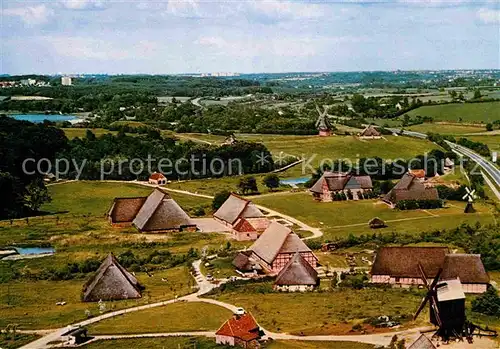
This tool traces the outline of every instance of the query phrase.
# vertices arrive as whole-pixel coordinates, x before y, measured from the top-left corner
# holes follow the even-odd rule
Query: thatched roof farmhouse
[[[106,301],[141,298],[141,292],[142,286],[140,285],[135,277],[122,267],[113,255],[114,254],[109,254],[95,273],[84,286],[83,291],[82,300],[85,302],[96,302],[100,300]]]

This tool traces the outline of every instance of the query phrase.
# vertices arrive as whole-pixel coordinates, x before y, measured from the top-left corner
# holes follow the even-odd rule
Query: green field
[[[204,338],[182,337],[167,337],[165,338],[151,338],[131,339],[105,340],[94,342],[85,346],[85,348],[94,349],[138,348],[161,349],[190,349],[194,348],[199,349],[228,349],[233,347],[217,345],[213,339]],[[352,342],[339,342],[333,341],[329,342],[309,341],[273,341],[264,345],[262,349],[371,349],[375,346],[367,344]]]
[[[72,214],[79,214],[102,215],[106,214],[112,204],[113,197],[123,197],[146,196],[150,194],[154,188],[143,186],[136,184],[89,181],[79,181],[53,185],[49,187],[53,201],[41,207],[43,210],[53,213],[69,211]],[[169,193],[176,202],[187,211],[197,206],[209,206],[212,200],[178,193]],[[79,199],[75,203],[75,198]]]
[[[115,135],[119,132],[115,131],[110,131],[105,129],[99,128],[90,129],[82,128],[62,128],[65,134],[68,139],[72,139],[77,137],[82,138],[84,138],[88,129],[89,130],[91,131],[98,137],[109,133]]]
[[[423,106],[406,113],[409,115],[414,117],[418,115],[423,116],[429,116],[434,118],[434,121],[448,121],[455,122],[478,123],[486,123],[495,121],[500,119],[500,102],[485,102],[483,103],[458,103],[430,106]]]
[[[85,318],[85,310],[89,309],[95,315],[98,309],[95,303],[80,303],[80,294],[84,283],[91,274],[76,275],[73,279],[61,281],[39,280],[35,278],[52,269],[63,270],[68,263],[80,263],[89,259],[102,260],[110,251],[117,255],[130,250],[140,258],[148,256],[155,250],[168,251],[174,254],[185,254],[192,248],[199,251],[206,246],[211,252],[226,244],[226,237],[218,234],[182,233],[172,234],[142,234],[131,228],[115,228],[109,225],[105,215],[115,196],[128,196],[147,195],[152,189],[136,185],[116,183],[80,182],[69,182],[48,187],[54,200],[43,208],[49,215],[11,221],[0,221],[0,247],[19,244],[38,245],[49,244],[57,250],[54,255],[41,258],[20,260],[9,262],[0,260],[0,329],[11,323],[21,324],[21,328],[50,328],[59,327]],[[138,278],[146,287],[141,300],[110,302],[109,309],[116,309],[168,299],[193,291],[194,280],[188,272],[187,266],[183,265],[173,268],[158,265],[150,278],[143,272],[137,272]],[[186,209],[205,204],[209,205],[211,200],[174,193],[172,196]],[[56,306],[59,301],[67,302],[66,306]],[[241,248],[237,242],[233,243],[235,249]],[[12,280],[13,275],[21,276]],[[167,282],[161,280],[166,277]]]
[[[468,139],[477,142],[479,142],[487,144],[490,150],[500,152],[500,134],[496,134],[498,135],[489,135],[491,136],[485,135],[480,135],[476,136],[470,135],[464,136]]]
[[[131,313],[115,317],[101,321],[89,327],[89,333],[92,335],[107,334],[128,334],[141,333],[176,332],[205,331],[216,331],[232,314],[230,310],[215,305],[199,302],[191,303],[180,302],[164,306]]]
[[[219,300],[241,306],[247,311],[253,314],[261,326],[273,332],[310,335],[348,334],[354,324],[359,323],[368,318],[383,315],[393,316],[398,315],[412,315],[421,300],[422,292],[417,290],[408,291],[399,289],[389,289],[385,290],[372,288],[370,289],[356,290],[349,288],[320,293],[268,293],[260,294],[255,291],[249,291],[245,286],[239,290],[225,292],[215,298]],[[425,323],[427,318],[425,314],[417,322]]]
[[[425,211],[421,210],[402,211],[391,209],[386,205],[376,200],[349,201],[325,203],[315,201],[309,193],[300,192],[298,193],[287,193],[259,198],[254,198],[254,202],[294,217],[314,227],[321,228],[325,235],[325,239],[330,239],[336,237],[346,237],[349,233],[358,234],[365,234],[375,232],[367,226],[370,219],[378,217],[385,221],[388,227],[375,230],[379,232],[389,232],[393,231],[415,233],[426,231],[458,227],[462,223],[474,224],[478,221],[484,224],[493,223],[494,219],[489,207],[479,203],[475,206],[479,212],[467,215],[463,214],[464,203],[456,202],[449,202],[446,208]]]
[[[407,130],[424,133],[430,133],[428,132],[450,135],[461,135],[469,133],[478,133],[486,131],[485,127],[481,126],[476,126],[456,124],[444,123],[425,123],[423,124],[415,125],[404,128]]]
[[[61,327],[87,318],[85,311],[89,310],[93,316],[99,315],[99,309],[97,303],[85,303],[80,300],[81,290],[87,278],[81,279],[58,281],[14,281],[6,283],[0,283],[0,328],[4,328],[9,324],[18,324],[21,329],[47,329]],[[149,277],[144,273],[136,273],[138,279],[146,288],[141,299],[109,302],[105,303],[108,310],[116,310],[171,299],[176,295],[182,295],[192,292],[190,287],[194,281],[185,267],[178,267],[155,273],[153,277]],[[63,307],[55,304],[62,301],[68,302]],[[50,261],[54,257],[45,257],[41,258]],[[162,282],[162,278],[166,278],[169,282]]]

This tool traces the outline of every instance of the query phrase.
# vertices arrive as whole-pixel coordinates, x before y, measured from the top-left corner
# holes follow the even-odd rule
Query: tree
[[[255,177],[243,177],[245,178],[241,178],[238,184],[238,188],[241,193],[246,194],[249,192],[257,192],[258,190],[257,183]]]
[[[486,130],[489,131],[493,131],[493,125],[492,123],[488,123],[486,126]]]
[[[215,194],[215,195],[212,202],[212,207],[214,211],[220,208],[222,205],[228,198],[231,194],[229,191],[225,190]]]
[[[271,191],[279,187],[280,184],[280,180],[277,174],[272,173],[267,175],[266,175],[263,180],[263,184]]]
[[[473,311],[493,316],[500,316],[500,297],[494,287],[489,287],[487,291],[472,301],[472,309]]]
[[[26,193],[24,197],[25,201],[25,205],[34,212],[38,212],[39,209],[43,203],[52,201],[47,189],[42,180],[38,179],[31,182],[26,188]]]
[[[474,91],[474,95],[473,99],[480,99],[482,97],[481,93],[479,89],[477,89]]]

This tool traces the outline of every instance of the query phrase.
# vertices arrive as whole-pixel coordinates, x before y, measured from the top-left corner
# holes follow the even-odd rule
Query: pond
[[[307,182],[310,178],[311,177],[301,177],[297,178],[292,178],[279,181],[284,185],[289,185],[293,187],[297,187],[298,184],[302,184]]]
[[[81,119],[73,115],[67,115],[53,114],[55,115],[47,114],[10,114],[12,115],[7,115],[17,120],[21,120],[28,121],[35,123],[41,123],[45,120],[54,121],[52,122],[61,121],[72,121],[74,122]]]
[[[14,249],[21,255],[28,255],[49,254],[53,254],[55,251],[55,249],[51,247],[24,247],[26,248],[15,247]]]

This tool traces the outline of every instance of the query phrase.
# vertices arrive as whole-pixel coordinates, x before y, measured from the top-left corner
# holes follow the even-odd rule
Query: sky
[[[500,0],[325,0],[321,1],[289,0],[48,0],[0,0],[0,74],[58,73],[159,74],[219,72],[257,73],[262,72],[296,72],[446,69],[500,69]]]

